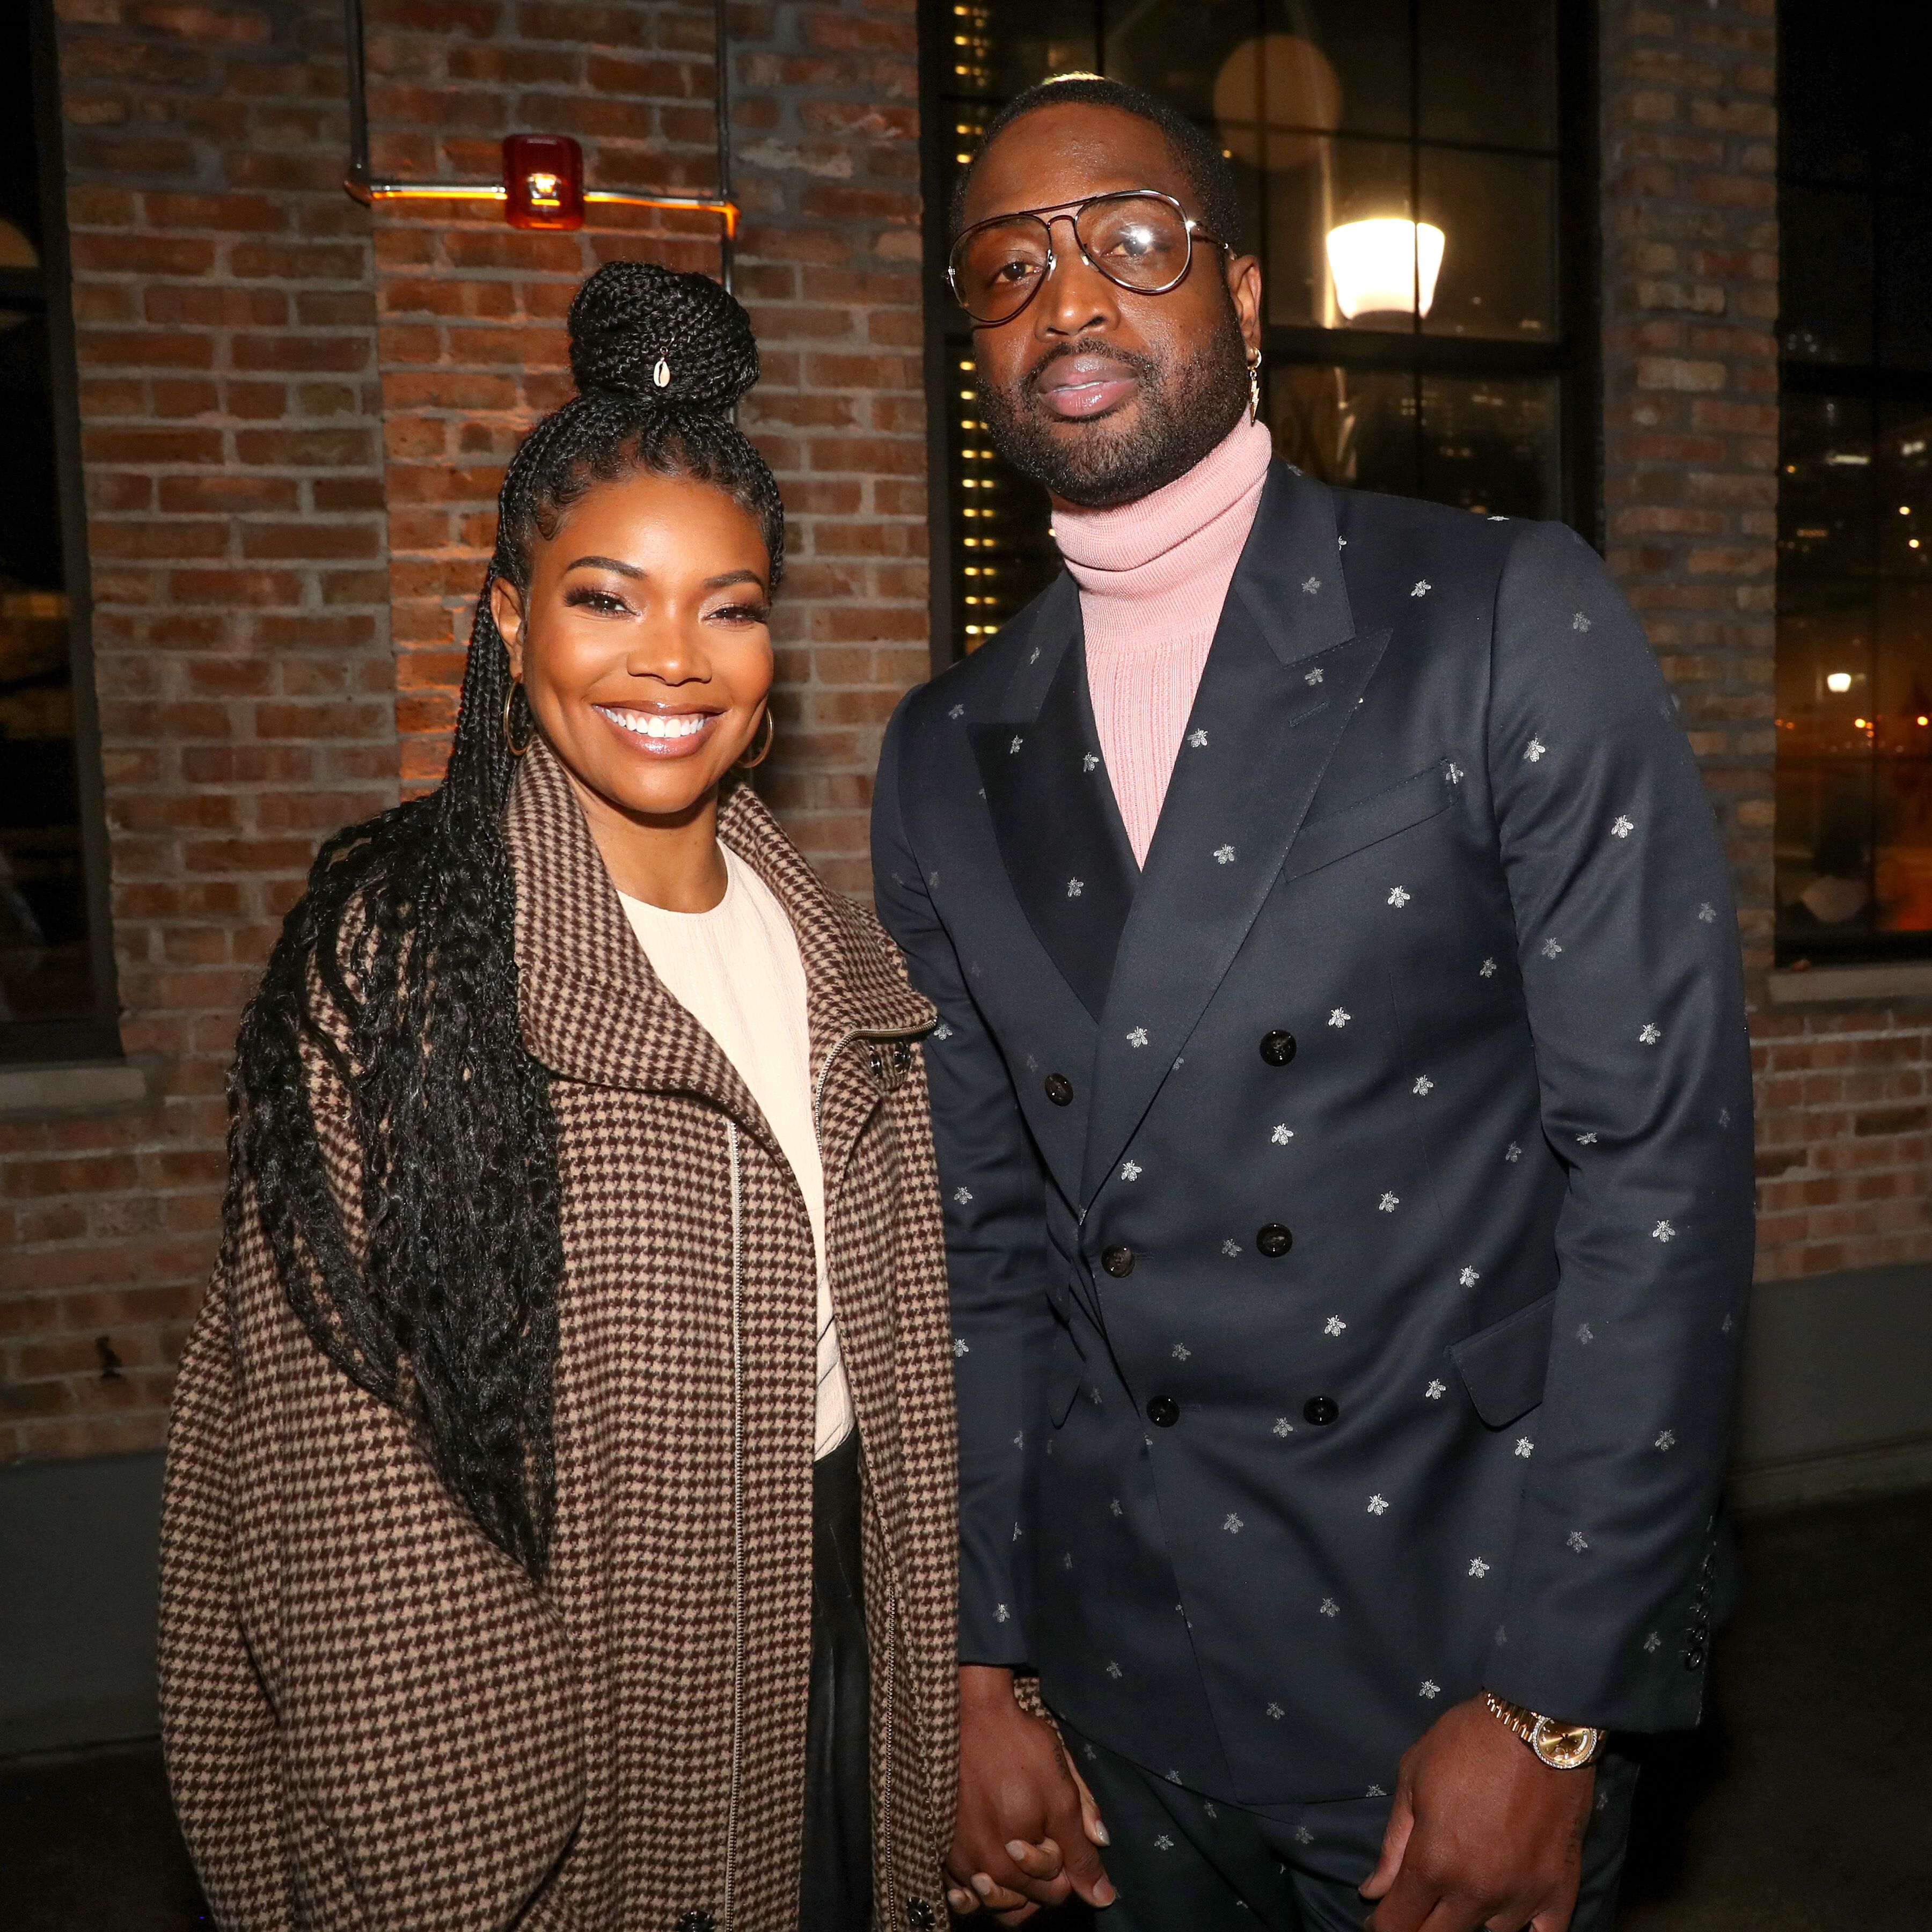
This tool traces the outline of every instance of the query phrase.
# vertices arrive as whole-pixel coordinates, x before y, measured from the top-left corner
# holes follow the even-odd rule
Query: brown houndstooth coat
[[[815,1382],[813,1246],[803,1203],[754,1102],[711,1040],[658,984],[636,943],[561,769],[539,742],[520,768],[508,807],[524,1038],[554,1077],[566,1262],[555,1402],[558,1502],[551,1575],[541,1588],[486,1541],[441,1487],[396,1415],[350,1384],[312,1345],[288,1306],[259,1228],[215,1280],[183,1360],[170,1438],[164,1537],[161,1657],[164,1740],[176,1801],[218,1922],[238,1932],[310,1927],[332,1932],[788,1932],[796,1925],[812,1590],[811,1473]],[[872,1639],[876,1923],[891,1932],[938,1922],[956,1772],[955,1448],[943,1255],[919,1040],[934,1018],[872,917],[826,891],[748,790],[726,802],[720,834],[771,886],[794,920],[804,959],[827,1193],[830,1276],[864,1452],[866,1617]],[[341,1198],[355,1198],[342,1096],[316,1073],[316,1112]]]

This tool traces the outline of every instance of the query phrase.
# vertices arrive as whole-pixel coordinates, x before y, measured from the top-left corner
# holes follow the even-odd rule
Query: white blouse
[[[694,915],[669,910],[620,893],[620,902],[652,968],[664,986],[710,1034],[736,1070],[766,1118],[799,1186],[810,1220],[817,1264],[818,1382],[814,1456],[823,1456],[843,1442],[854,1426],[854,1414],[838,1343],[825,1257],[824,1175],[812,1108],[806,974],[796,938],[784,908],[754,869],[721,845],[728,874],[727,892],[717,907]]]

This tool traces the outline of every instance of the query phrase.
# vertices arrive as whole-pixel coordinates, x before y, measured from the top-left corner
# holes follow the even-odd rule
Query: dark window
[[[972,649],[1017,610],[1057,569],[1043,495],[992,454],[974,404],[970,330],[943,284],[951,188],[1000,102],[1052,73],[1096,70],[1160,93],[1213,133],[1234,165],[1265,284],[1265,404],[1280,453],[1324,480],[1425,497],[1486,513],[1565,518],[1595,538],[1594,8],[1552,0],[932,0],[924,8],[936,659]]]
[[[0,8],[0,419],[7,425],[8,454],[0,468],[0,1056],[11,1059],[88,1057],[118,1052],[105,902],[105,862],[87,646],[84,540],[51,4]]]
[[[1932,141],[1922,96],[1932,25],[1921,10],[1871,0],[1788,0],[1780,8],[1781,423],[1777,681],[1777,956],[1781,962],[1932,956]]]

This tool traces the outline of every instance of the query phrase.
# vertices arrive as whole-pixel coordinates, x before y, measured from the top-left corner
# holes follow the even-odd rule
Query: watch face
[[[1529,1740],[1539,1759],[1552,1768],[1568,1770],[1587,1766],[1597,1751],[1601,1733],[1589,1726],[1556,1725],[1542,1718],[1534,1726]]]

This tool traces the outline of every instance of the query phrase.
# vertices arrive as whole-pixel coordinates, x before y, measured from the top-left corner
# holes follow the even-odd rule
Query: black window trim
[[[70,299],[71,263],[67,225],[63,128],[53,0],[29,0],[28,33],[42,219],[42,269],[38,275],[17,272],[7,277],[2,292],[14,302],[42,308],[47,326],[64,567],[69,607],[68,630],[76,787],[94,1012],[85,1018],[0,1021],[0,1064],[58,1064],[122,1058],[112,934],[106,803],[91,634],[91,595],[79,401],[79,373]]]

